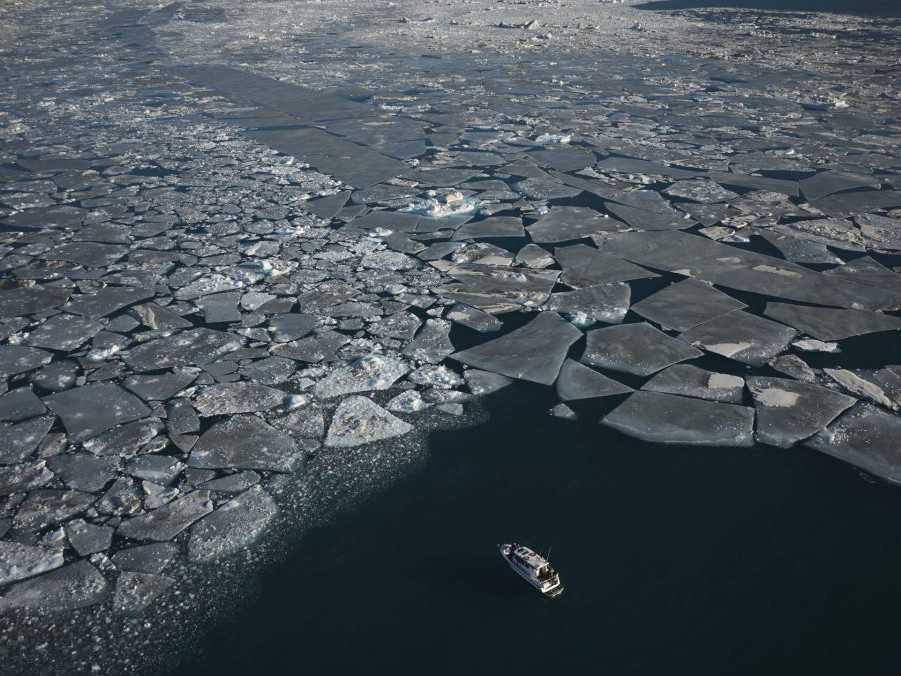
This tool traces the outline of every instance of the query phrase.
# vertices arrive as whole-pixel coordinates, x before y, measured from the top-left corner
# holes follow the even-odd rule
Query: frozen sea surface
[[[807,629],[837,651],[828,666],[846,665],[852,643],[870,641],[874,673],[893,656],[875,640],[889,578],[859,574],[894,561],[889,517],[901,475],[901,348],[901,138],[897,20],[862,15],[732,8],[648,12],[624,3],[528,0],[520,3],[197,2],[53,3],[25,0],[0,9],[0,425],[0,668],[11,672],[146,671],[171,667],[198,645],[211,662],[230,653],[213,647],[236,612],[251,643],[297,632],[274,608],[298,590],[296,622],[316,622],[322,602],[354,632],[393,607],[398,621],[353,642],[383,648],[411,625],[408,601],[426,608],[451,603],[512,628],[508,610],[536,600],[496,576],[495,541],[512,537],[555,546],[580,593],[542,610],[529,629],[570,608],[573,622],[552,624],[534,664],[561,653],[576,666],[610,659],[617,672],[647,668],[666,651],[619,659],[585,638],[620,593],[617,651],[642,639],[662,646],[668,622],[726,649],[736,644],[724,632],[737,604],[760,626],[766,597],[778,618],[767,646],[790,625]],[[448,608],[438,635],[485,648],[445,654],[439,668],[461,672],[460,659],[516,670],[507,639]],[[344,669],[410,665],[435,644],[421,637],[407,653],[346,654]],[[308,628],[311,652],[327,672],[332,644]],[[859,589],[872,629],[847,630]],[[744,669],[779,651],[732,652]],[[813,652],[799,639],[784,653],[797,660]],[[680,655],[701,659],[700,643],[683,640]],[[691,606],[685,623],[670,604]],[[385,538],[403,538],[385,554]]]

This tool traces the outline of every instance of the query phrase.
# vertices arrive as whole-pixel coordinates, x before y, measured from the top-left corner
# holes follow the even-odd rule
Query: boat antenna
[[[549,547],[548,552],[546,558],[549,562],[550,556],[550,554],[552,549],[552,545],[550,546]]]

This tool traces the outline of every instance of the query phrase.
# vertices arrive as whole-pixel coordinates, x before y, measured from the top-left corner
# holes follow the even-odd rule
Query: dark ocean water
[[[293,555],[254,582],[258,589],[240,613],[212,629],[179,670],[185,674],[643,674],[740,674],[895,675],[901,671],[897,616],[901,601],[901,489],[870,482],[848,466],[808,450],[696,448],[648,446],[591,423],[569,423],[545,416],[551,395],[540,387],[495,394],[489,424],[432,435],[430,459],[411,474],[299,541]],[[512,573],[497,554],[496,544],[513,539],[551,552],[568,591],[558,600],[545,600]]]
[[[767,10],[809,12],[827,12],[894,17],[901,17],[901,0],[858,0],[854,2],[847,0],[650,0],[638,7],[642,9],[663,10],[699,9],[721,7],[755,10]]]

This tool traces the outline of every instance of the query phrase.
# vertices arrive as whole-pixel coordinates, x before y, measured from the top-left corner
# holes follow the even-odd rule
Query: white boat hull
[[[564,589],[558,574],[554,572],[549,578],[541,579],[535,574],[535,570],[519,562],[514,554],[514,547],[510,545],[500,545],[500,552],[502,557],[514,571],[540,593],[549,598],[555,598],[561,595]],[[527,548],[521,548],[540,561],[550,569],[550,564]]]

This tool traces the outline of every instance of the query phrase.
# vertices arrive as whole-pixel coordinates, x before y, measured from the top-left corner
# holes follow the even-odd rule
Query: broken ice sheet
[[[850,370],[842,368],[824,368],[823,372],[832,380],[839,384],[843,389],[856,397],[872,401],[888,409],[895,410],[901,410],[901,367],[892,365],[876,370]]]
[[[349,338],[343,334],[330,330],[326,330],[297,340],[295,340],[278,344],[271,349],[273,354],[304,362],[315,363],[334,360],[338,349],[349,342]]]
[[[93,337],[103,329],[103,324],[88,318],[64,313],[60,313],[41,324],[29,333],[26,342],[29,346],[69,352],[77,348]]]
[[[901,306],[901,289],[871,286],[844,279],[836,279],[837,275],[819,273],[781,259],[746,250],[680,231],[640,232],[614,234],[606,236],[602,243],[602,251],[651,267],[688,276],[726,288],[753,292],[761,295],[802,302],[850,308],[884,309]]]
[[[112,455],[127,456],[135,455],[142,450],[146,451],[145,446],[162,431],[163,426],[159,419],[151,417],[123,424],[84,441],[83,444],[84,448],[95,455],[108,456]]]
[[[275,502],[258,484],[222,505],[215,511],[204,518],[192,527],[188,547],[188,558],[194,561],[209,561],[232,554],[249,545],[258,538],[279,511]]]
[[[194,400],[193,404],[198,413],[203,417],[222,415],[232,415],[238,413],[246,413],[270,410],[282,404],[285,398],[285,392],[257,383],[245,382],[222,383],[205,387]]]
[[[0,377],[7,377],[33,370],[50,362],[52,358],[52,354],[44,350],[20,345],[0,345]]]
[[[0,437],[4,440],[0,446],[0,464],[10,464],[23,460],[33,452],[44,439],[54,423],[55,416],[50,415],[29,419],[15,424],[7,425],[0,424]]]
[[[554,264],[555,260],[548,251],[535,244],[528,244],[517,252],[515,259],[515,263],[520,264],[533,269],[544,269]]]
[[[387,389],[411,369],[405,361],[392,357],[375,354],[371,354],[354,360],[348,364],[334,369],[315,385],[313,390],[317,397],[325,399],[352,393]]]
[[[463,351],[453,354],[452,358],[469,366],[511,377],[549,385],[553,384],[569,349],[582,336],[581,332],[554,312],[541,312],[526,325],[503,336]]]
[[[225,468],[268,470],[283,472],[290,472],[300,460],[300,452],[290,436],[270,426],[255,415],[244,415],[232,416],[214,425],[203,433],[191,452],[187,462],[191,467],[208,469]]]
[[[318,326],[319,318],[315,315],[296,313],[287,313],[272,316],[269,321],[269,330],[274,341],[280,343],[297,340],[309,334]]]
[[[864,252],[868,247],[868,243],[862,232],[850,221],[834,218],[822,218],[824,219],[803,220],[774,226],[773,231],[803,240],[847,251]]]
[[[68,453],[49,457],[46,464],[68,488],[82,491],[93,492],[102,491],[111,480],[117,476],[119,468],[119,457],[96,457],[90,454],[78,453]]]
[[[148,513],[128,518],[122,521],[117,530],[119,536],[134,540],[169,541],[200,518],[213,511],[213,507],[208,491],[195,490],[178,499]]]
[[[831,170],[827,170],[816,174],[808,178],[802,179],[799,184],[805,200],[811,202],[836,193],[863,188],[879,188],[880,180],[875,177]]]
[[[414,338],[403,351],[405,355],[418,361],[437,364],[454,351],[454,347],[450,340],[451,322],[439,319],[428,319]]]
[[[113,601],[114,611],[125,613],[139,613],[150,605],[165,591],[175,584],[175,580],[167,576],[132,572],[122,572],[117,581]]]
[[[691,364],[676,364],[656,374],[643,385],[641,389],[648,391],[679,395],[730,403],[742,403],[745,382],[741,377],[707,370]]]
[[[44,610],[50,612],[58,612],[93,605],[104,600],[108,592],[108,584],[104,576],[93,566],[84,559],[33,578],[16,583],[0,599],[0,612],[16,609]]]
[[[46,412],[46,408],[30,387],[21,387],[0,396],[0,421],[17,422],[40,415]]]
[[[86,556],[98,552],[105,551],[110,547],[114,529],[109,526],[100,526],[86,522],[84,519],[74,519],[66,524],[65,530],[67,538],[79,555]]]
[[[3,290],[0,294],[0,318],[17,317],[42,312],[63,305],[71,295],[71,289],[54,286],[35,286],[33,287],[21,287]]]
[[[863,234],[867,239],[869,248],[891,251],[901,251],[901,219],[882,216],[875,214],[862,214],[855,216],[855,221]]]
[[[152,371],[179,366],[200,366],[214,361],[221,356],[240,347],[244,341],[241,337],[228,333],[205,328],[197,328],[147,342],[130,349],[122,358],[134,371]]]
[[[656,443],[710,446],[727,446],[748,447],[753,445],[754,409],[742,406],[674,395],[643,391],[637,391],[601,420],[603,425],[614,428],[629,436]]]
[[[736,310],[696,326],[681,334],[680,339],[705,350],[753,366],[763,366],[769,360],[786,351],[797,332],[793,329],[782,324],[761,318],[741,310]]]
[[[683,213],[670,209],[663,211],[645,209],[609,202],[604,206],[617,217],[636,230],[657,231],[662,230],[685,229],[693,227],[698,224]],[[621,227],[616,230],[626,230]]]
[[[455,304],[446,314],[447,319],[466,327],[482,333],[488,333],[498,331],[502,326],[502,322],[492,315],[477,308],[461,304]]]
[[[46,485],[54,478],[54,474],[46,466],[45,461],[41,460],[36,462],[29,462],[8,466],[0,466],[0,497],[26,491]]]
[[[447,286],[442,295],[452,300],[474,306],[486,311],[496,312],[524,308],[535,308],[540,306],[547,300],[560,272],[558,271],[529,271],[521,268],[513,269],[499,269],[476,263],[469,263],[453,267],[448,273],[460,283]]]
[[[93,383],[47,396],[44,400],[48,407],[61,418],[66,429],[73,441],[85,441],[117,425],[145,417],[150,414],[150,409],[135,396],[118,386],[111,383]]]
[[[622,395],[633,392],[631,388],[588,367],[571,359],[567,359],[562,366],[555,386],[557,394],[562,401],[568,401]]]
[[[62,309],[70,313],[83,316],[90,319],[98,319],[146,299],[153,297],[154,291],[127,287],[108,286],[92,294],[85,294],[73,297]]]
[[[581,359],[583,363],[608,369],[643,376],[648,376],[673,364],[699,357],[703,353],[685,342],[670,337],[646,323],[635,323],[596,329],[587,333],[587,344]]]
[[[178,548],[174,543],[163,542],[127,548],[119,551],[112,558],[113,563],[121,570],[157,574],[162,572],[174,558],[178,552]]]
[[[42,488],[30,491],[26,498],[21,504],[13,520],[14,528],[25,530],[35,530],[64,521],[71,517],[84,512],[91,506],[95,499],[92,494],[78,491],[47,488]]]
[[[601,322],[613,324],[622,322],[629,310],[630,296],[630,287],[622,283],[615,283],[585,287],[569,292],[552,293],[547,305],[547,309],[555,311],[565,316],[577,326],[587,326],[597,322]]]
[[[843,264],[842,260],[829,251],[825,244],[795,237],[791,235],[773,231],[760,229],[755,232],[779,251],[786,260],[803,264]]]
[[[514,238],[521,238],[526,235],[520,217],[500,216],[495,216],[477,221],[471,221],[459,228],[454,235],[453,240],[473,239]]]
[[[901,448],[898,444],[898,440],[901,436],[901,417],[886,412],[866,402],[859,402],[826,428],[807,441],[804,445],[842,460],[893,483],[901,483]]]
[[[411,425],[392,415],[370,399],[356,395],[345,399],[340,403],[333,416],[324,445],[330,447],[354,447],[406,434],[413,429]]]
[[[746,305],[709,285],[693,279],[687,279],[671,285],[633,305],[632,311],[666,329],[685,331],[709,320],[737,309],[744,309]]]
[[[699,178],[690,180],[677,181],[663,191],[666,195],[700,203],[712,203],[725,202],[737,198],[737,194],[724,188],[710,179]]]
[[[660,276],[637,265],[584,244],[555,248],[554,255],[562,270],[561,281],[571,287],[576,288],[616,282],[655,278]]]
[[[764,311],[766,316],[793,327],[804,333],[823,341],[835,341],[854,336],[886,331],[896,331],[901,329],[901,318],[872,311],[808,306],[773,302],[768,302]]]
[[[198,372],[185,370],[176,370],[172,372],[155,375],[136,375],[127,377],[123,382],[124,387],[136,394],[145,401],[163,401],[171,398],[191,384],[197,378]]]
[[[7,541],[0,541],[0,586],[1,586],[61,567],[64,562],[62,549],[34,546]]]
[[[526,228],[532,241],[538,243],[555,243],[581,239],[597,233],[616,231],[622,227],[620,223],[595,210],[583,207],[566,207],[554,206],[540,219]]]
[[[760,442],[779,447],[786,448],[821,431],[839,415],[856,403],[856,399],[839,393],[821,386],[787,379],[754,376],[746,379],[747,385],[753,397],[757,414],[756,439]]]

